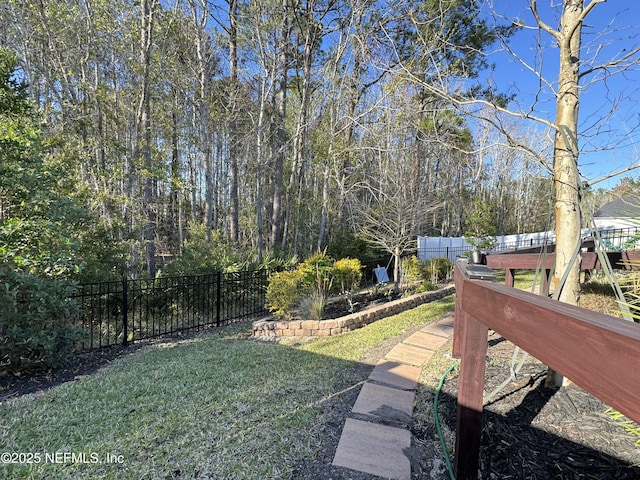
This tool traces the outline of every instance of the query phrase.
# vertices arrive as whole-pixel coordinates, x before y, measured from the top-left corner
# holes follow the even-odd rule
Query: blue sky
[[[581,173],[591,181],[615,171],[640,162],[640,67],[635,67],[613,77],[602,72],[584,78],[580,107],[581,131],[585,134],[580,140],[581,152],[580,161]],[[558,50],[552,36],[545,32],[540,33],[537,29],[524,27],[510,40],[510,47],[514,53],[525,61],[526,65],[504,51],[496,51],[490,59],[497,65],[491,79],[500,89],[516,95],[516,100],[512,106],[531,111],[534,115],[553,121],[555,116],[555,104],[553,97],[558,68]],[[583,29],[582,68],[587,68],[593,58],[593,64],[601,64],[607,60],[618,57],[640,45],[640,0],[609,0],[596,6],[587,18]],[[527,0],[492,0],[494,12],[509,19],[521,19],[527,27],[533,27],[534,19]],[[539,15],[553,28],[558,28],[562,0],[538,0]],[[594,186],[608,188],[618,183],[618,177]],[[539,77],[526,66],[542,72],[547,84],[541,83]],[[640,176],[640,169],[627,175]]]

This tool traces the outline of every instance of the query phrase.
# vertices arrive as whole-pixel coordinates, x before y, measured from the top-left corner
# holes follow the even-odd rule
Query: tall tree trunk
[[[171,136],[171,174],[170,195],[170,216],[171,222],[168,230],[171,243],[177,244],[179,250],[182,246],[183,235],[181,221],[181,188],[180,165],[179,142],[178,97],[177,92],[174,92],[174,102],[172,115]]]
[[[266,76],[262,82],[261,89],[259,114],[256,129],[257,133],[256,144],[256,195],[255,206],[256,210],[257,262],[262,263],[264,252],[264,234],[263,205],[263,161],[264,149],[263,130],[265,117],[267,82]]]
[[[276,126],[274,174],[274,186],[272,206],[272,220],[271,243],[273,249],[280,249],[282,245],[282,210],[284,165],[286,146],[286,133],[285,126],[288,73],[289,46],[291,27],[290,14],[288,6],[288,0],[282,0],[283,16],[283,24],[280,37],[279,69],[278,90],[276,94]]]
[[[309,0],[304,7],[304,31],[302,81],[302,87],[300,93],[300,106],[296,128],[293,140],[293,167],[291,171],[288,188],[288,199],[286,207],[283,244],[283,248],[286,249],[286,237],[289,230],[293,229],[293,251],[297,254],[300,226],[300,215],[305,167],[307,156],[306,148],[307,148],[309,113],[309,105],[311,97],[312,83],[312,70],[314,47],[317,43],[320,32],[314,17],[315,1]]]
[[[321,251],[323,245],[325,240],[327,228],[329,207],[330,183],[330,164],[328,160],[324,170],[322,194],[322,203],[320,223],[317,244],[317,250]]]
[[[238,73],[237,40],[238,0],[229,0],[229,55],[230,77],[230,109],[231,111],[229,125],[229,184],[230,207],[229,224],[231,241],[235,243],[239,243],[239,210],[238,187],[238,165],[239,139],[237,121],[238,109]]]
[[[212,151],[212,144],[209,114],[209,95],[211,78],[210,74],[211,54],[208,35],[206,28],[209,15],[208,4],[205,0],[191,0],[190,4],[193,21],[197,28],[197,33],[194,38],[195,43],[197,76],[197,103],[199,134],[199,147],[201,159],[204,164],[205,176],[205,207],[204,218],[206,242],[210,241],[213,227],[214,203],[214,165]]]
[[[156,273],[155,250],[155,213],[153,203],[153,197],[154,183],[152,175],[153,168],[151,150],[151,104],[149,92],[151,60],[151,54],[153,42],[154,15],[156,8],[155,0],[142,0],[141,9],[141,34],[140,57],[142,72],[140,83],[140,100],[137,115],[137,144],[138,156],[142,158],[143,164],[145,169],[143,195],[143,208],[145,216],[144,240],[145,252],[148,274],[153,278]]]
[[[553,170],[556,196],[555,203],[556,262],[552,282],[552,289],[561,289],[558,297],[560,301],[574,305],[579,305],[580,243],[581,219],[579,183],[577,133],[579,98],[579,64],[584,0],[565,0],[558,40],[560,51],[560,68],[557,100],[556,133],[554,147],[554,165]],[[563,380],[561,374],[549,369],[545,383],[548,386],[561,386]],[[560,284],[562,277],[567,274],[564,285]]]

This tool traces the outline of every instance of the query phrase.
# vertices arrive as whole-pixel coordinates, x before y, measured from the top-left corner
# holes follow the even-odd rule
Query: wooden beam
[[[508,269],[515,270],[519,269],[528,270],[536,269],[539,267],[547,269],[553,269],[554,253],[548,253],[541,258],[540,254],[528,254],[495,254],[486,256],[486,262],[488,267],[495,269]],[[630,270],[640,270],[640,251],[628,251],[626,252],[607,252],[608,257],[613,269]],[[582,252],[581,257],[581,270],[596,270],[603,268],[595,252]]]
[[[461,312],[472,314],[475,319],[481,322],[535,357],[636,422],[640,422],[640,403],[637,398],[640,387],[640,324],[626,321],[497,284],[464,279],[463,295],[459,299]],[[464,339],[462,347],[466,347]]]

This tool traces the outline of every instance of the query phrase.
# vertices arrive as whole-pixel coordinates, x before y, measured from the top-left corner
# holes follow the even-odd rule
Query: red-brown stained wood
[[[539,268],[553,269],[554,253],[548,253],[545,255],[529,253],[523,254],[501,254],[487,255],[486,260],[487,266],[494,269],[535,269]],[[626,252],[606,252],[610,263],[614,269],[631,270],[640,270],[640,251],[628,251]],[[581,269],[586,270],[603,269],[596,252],[582,252]]]
[[[640,325],[495,283],[468,279],[460,265],[455,268],[456,296],[456,319],[454,327],[454,351],[461,358],[456,429],[455,466],[458,480],[477,479],[481,433],[482,403],[488,328],[492,329],[524,350],[631,419],[640,423],[640,403],[636,400],[640,392]]]
[[[454,330],[452,346],[452,357],[459,359],[461,350],[461,330],[463,327],[461,322],[454,321]],[[463,296],[464,282],[464,276],[456,265],[454,272],[454,281],[456,292],[456,298]],[[462,318],[463,314],[461,310],[461,305],[456,299],[454,314],[454,319]]]
[[[475,318],[535,357],[636,422],[640,422],[640,402],[636,399],[640,393],[640,325],[559,302],[543,297],[492,283],[464,280],[464,295],[460,299],[462,312],[472,312]]]
[[[458,388],[456,424],[455,462],[454,467],[458,480],[476,479],[479,465],[479,455],[482,425],[482,418],[488,327],[464,312],[461,317],[456,318],[455,326],[460,336],[461,358]]]
[[[527,254],[504,254],[486,255],[486,263],[488,267],[495,269],[536,269],[540,266],[549,269],[553,268],[554,254],[550,253],[543,255],[544,262],[539,253],[531,253]]]

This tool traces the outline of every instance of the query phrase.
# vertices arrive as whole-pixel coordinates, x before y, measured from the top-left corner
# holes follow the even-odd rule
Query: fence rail
[[[212,326],[221,326],[264,313],[267,274],[264,270],[247,272],[219,273],[193,276],[165,277],[154,279],[123,279],[118,281],[100,282],[80,284],[75,297],[82,309],[76,323],[86,331],[87,336],[81,347],[85,350],[121,344],[125,345],[145,339],[186,333]]]
[[[636,227],[629,227],[625,228],[621,228],[598,230],[603,243],[608,251],[633,251],[640,250],[640,229]],[[450,261],[455,262],[457,257],[464,256],[475,247],[470,245],[456,246],[449,246],[418,248],[417,253],[418,257],[422,259],[427,259],[435,257],[444,257],[449,259]],[[500,253],[510,251],[537,247],[541,247],[545,245],[555,245],[555,239],[552,234],[549,238],[542,237],[537,239],[531,238],[497,243],[491,250],[495,253]],[[583,241],[587,240],[591,238],[591,232],[585,229],[582,236]]]
[[[458,389],[458,406],[456,421],[456,475],[459,480],[477,479],[482,425],[483,396],[488,329],[493,330],[636,422],[640,422],[640,405],[637,401],[637,394],[640,387],[640,325],[609,316],[561,303],[548,298],[517,290],[511,287],[473,278],[481,278],[474,269],[492,272],[488,267],[458,264],[455,270],[456,297],[453,354],[461,359]]]

